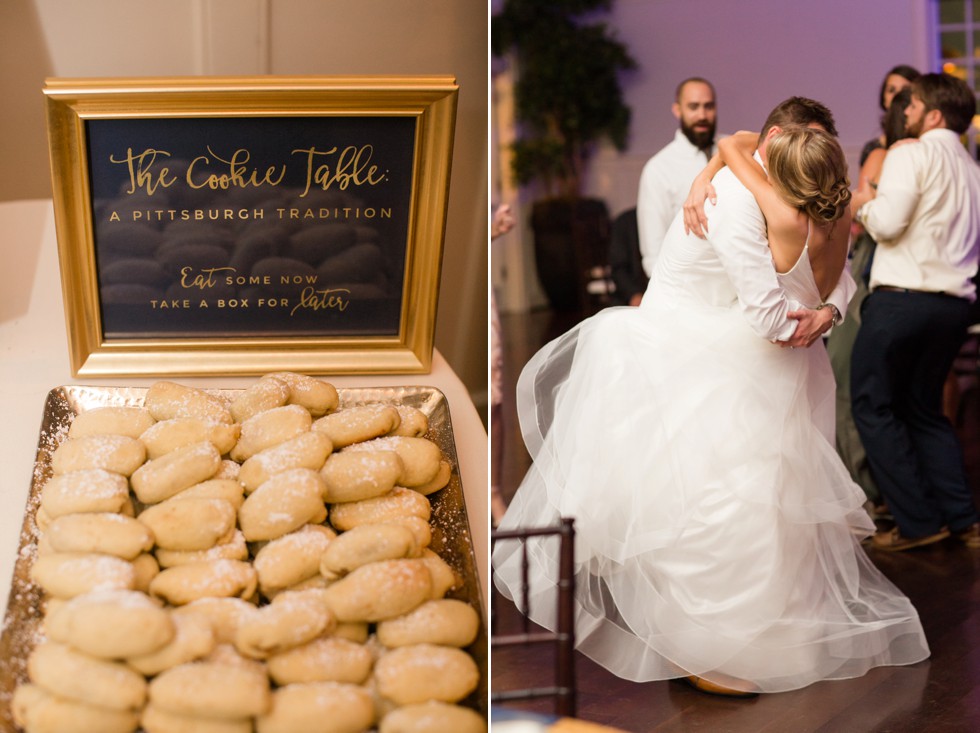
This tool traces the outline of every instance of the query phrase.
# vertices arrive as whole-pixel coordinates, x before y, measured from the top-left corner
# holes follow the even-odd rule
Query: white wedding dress
[[[862,507],[864,497],[834,450],[834,379],[822,343],[807,349],[781,348],[755,334],[732,299],[724,269],[701,273],[696,284],[659,265],[640,308],[607,308],[544,347],[526,366],[517,388],[521,429],[534,462],[501,522],[501,529],[546,526],[567,515],[576,519],[576,629],[578,649],[621,678],[646,682],[693,674],[731,686],[731,678],[747,681],[746,689],[774,692],[799,688],[820,680],[858,677],[874,666],[914,663],[928,657],[929,650],[915,609],[904,595],[875,568],[858,542],[875,529]],[[557,541],[536,539],[529,542],[531,618],[546,627],[555,628]],[[498,542],[492,558],[497,588],[509,598],[520,599],[520,555],[516,542]],[[812,307],[820,302],[806,248],[793,270],[779,276],[779,284],[794,300]]]

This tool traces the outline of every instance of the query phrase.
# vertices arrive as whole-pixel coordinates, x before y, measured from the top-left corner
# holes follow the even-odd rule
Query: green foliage
[[[519,184],[541,179],[550,195],[557,189],[562,196],[578,196],[585,165],[597,142],[605,137],[620,151],[626,147],[631,112],[624,102],[619,77],[621,72],[637,68],[625,45],[619,42],[606,24],[596,19],[599,13],[609,10],[612,0],[505,0],[502,11],[491,20],[491,45],[494,55],[501,56],[513,51],[516,62],[515,111],[519,124],[519,140],[514,147],[513,172]]]

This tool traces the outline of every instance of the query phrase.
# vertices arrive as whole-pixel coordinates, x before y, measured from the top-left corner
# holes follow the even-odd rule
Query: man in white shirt
[[[680,123],[673,140],[647,161],[641,173],[637,203],[637,218],[640,250],[644,271],[650,276],[668,228],[687,197],[692,182],[705,166],[715,152],[716,104],[714,88],[706,79],[692,77],[681,82],[677,88],[671,110]]]
[[[947,74],[927,74],[912,83],[910,104],[906,111],[907,128],[919,142],[893,147],[887,154],[876,191],[863,182],[852,200],[856,218],[878,243],[870,275],[870,294],[863,305],[861,326],[854,345],[851,376],[853,414],[875,479],[897,525],[892,531],[876,533],[873,545],[884,550],[903,550],[940,541],[953,534],[970,547],[980,547],[980,518],[965,476],[961,449],[955,432],[942,411],[942,387],[969,326],[980,247],[980,170],[959,139],[968,128],[977,107],[973,92],[965,83]]]

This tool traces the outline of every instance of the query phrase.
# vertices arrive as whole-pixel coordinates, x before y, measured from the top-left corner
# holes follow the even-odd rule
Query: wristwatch
[[[832,315],[832,326],[836,327],[843,321],[843,317],[838,308],[833,303],[822,303],[815,309],[818,310],[825,308],[830,308]]]

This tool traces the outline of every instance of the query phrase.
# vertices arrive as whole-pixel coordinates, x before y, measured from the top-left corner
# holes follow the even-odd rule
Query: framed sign
[[[48,79],[45,88],[55,213],[71,367],[74,376],[259,374],[286,369],[318,374],[428,372],[431,362],[458,86],[452,77],[287,77],[221,78],[195,77],[167,79]]]

